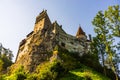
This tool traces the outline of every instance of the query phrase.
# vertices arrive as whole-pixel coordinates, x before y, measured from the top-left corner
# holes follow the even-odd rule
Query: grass
[[[84,66],[82,66],[82,68],[69,71],[70,72],[63,77],[59,79],[61,80],[111,80],[109,78],[99,73],[88,67]]]
[[[88,67],[83,65],[81,65],[79,69],[75,69],[70,71],[62,77],[61,78],[61,75],[59,79],[56,77],[54,79],[54,75],[53,73],[51,78],[50,79],[49,73],[52,73],[48,71],[50,70],[46,71],[48,72],[45,71],[47,74],[42,74],[43,73],[45,72],[43,71],[42,70],[41,76],[43,76],[39,78],[46,77],[46,79],[39,79],[38,76],[40,74],[33,74],[28,76],[28,74],[25,74],[24,70],[22,73],[21,69],[16,71],[19,71],[15,73],[10,76],[5,75],[1,77],[0,76],[0,80],[110,80],[109,78],[103,75]],[[45,70],[47,69],[43,67]],[[49,68],[49,67],[47,64],[48,68]],[[50,66],[52,66],[51,64]],[[56,70],[58,70],[57,68]]]

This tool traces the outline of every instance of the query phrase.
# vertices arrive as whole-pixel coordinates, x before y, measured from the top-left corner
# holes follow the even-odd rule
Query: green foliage
[[[5,75],[0,75],[0,80],[7,80],[4,78],[8,75],[3,74]]]
[[[90,68],[85,66],[83,66],[79,69],[77,69],[69,71],[70,72],[63,77],[58,80],[110,80],[110,79],[97,72]]]
[[[78,61],[73,57],[68,54],[70,53],[64,53],[64,52],[60,54],[60,56],[63,61],[63,63],[62,64],[66,71],[73,69],[75,69],[78,63]]]
[[[77,54],[79,53],[71,53],[65,49],[64,49],[60,47],[59,46],[58,52],[60,53],[58,54],[62,61],[62,64],[66,72],[70,70],[75,69],[77,66],[78,68],[79,62],[78,58],[77,60],[78,55]]]
[[[6,71],[8,67],[12,65],[12,59],[13,55],[11,50],[4,48],[0,42],[0,70],[1,72],[5,72]]]
[[[62,74],[60,73],[64,73],[64,69],[61,65],[61,62],[57,60],[56,60],[52,62],[46,62],[38,66],[37,70],[36,68],[36,73],[38,74],[37,77],[38,75],[38,80],[54,80]],[[59,75],[58,76],[58,74],[59,74]]]
[[[54,51],[59,51],[59,46],[57,44],[54,48]]]
[[[34,73],[30,73],[32,74],[28,74],[27,79],[24,80],[38,80],[38,74]]]
[[[116,51],[117,50],[116,46],[118,46],[114,44],[115,39],[116,35],[118,37],[120,37],[120,19],[119,21],[120,14],[120,10],[118,5],[114,6],[110,6],[104,13],[101,11],[99,11],[97,15],[95,17],[92,22],[94,26],[94,30],[97,35],[96,36],[93,40],[92,45],[92,51],[93,53],[97,53],[100,57],[101,63],[102,61],[102,66],[104,67],[104,71],[105,75],[106,73],[105,69],[106,65],[112,69],[116,76],[116,80],[118,80],[117,76],[116,72],[117,74],[117,68],[115,68],[119,65],[116,65],[120,62],[118,62],[119,60],[118,56],[119,57]]]
[[[7,80],[25,80],[26,78],[26,77],[25,73],[21,72],[17,73],[15,73],[10,76],[8,76],[4,79]]]
[[[47,61],[43,63],[42,63],[37,67],[35,72],[31,73],[29,73],[25,71],[23,66],[21,66],[12,71],[10,75],[8,74],[9,75],[4,75],[0,77],[0,80],[97,80],[95,79],[102,80],[109,80],[108,78],[104,77],[100,74],[96,72],[94,74],[94,71],[92,69],[82,65],[79,63],[77,62],[80,62],[75,59],[76,56],[73,57],[73,55],[76,53],[70,53],[66,50],[60,49],[60,48],[56,50],[55,50],[55,52],[53,50],[53,55],[59,55],[60,57],[60,59],[58,59],[55,57],[52,58],[56,58],[51,61]],[[57,52],[58,53],[54,53],[56,52],[57,51]],[[89,56],[86,57],[89,58]],[[76,70],[72,70],[74,69],[76,69]],[[57,50],[59,50],[61,51],[58,51]],[[78,69],[75,68],[80,68]],[[94,58],[93,56],[92,58]],[[65,77],[62,77],[63,76]]]
[[[82,59],[82,56],[81,58],[77,56],[77,53],[70,53],[66,50],[59,47],[58,47],[56,48],[55,48],[52,54],[54,55],[51,57],[50,61],[47,61],[42,63],[37,67],[35,72],[31,73],[30,73],[23,69],[25,68],[22,66],[17,67],[19,68],[13,69],[12,68],[12,72],[9,74],[4,75],[0,76],[0,80],[60,80],[58,79],[63,80],[93,80],[97,79],[98,77],[98,80],[110,80],[105,77],[105,78],[100,74],[95,72],[94,74],[94,71],[90,68],[86,67],[82,65],[81,64],[79,60]],[[83,58],[83,63],[85,63],[89,65],[90,67],[90,65],[95,68],[95,66],[97,70],[99,65],[97,64],[98,58],[97,59],[96,54],[91,54],[93,55],[85,55]],[[96,78],[95,74],[97,74],[97,78]],[[76,70],[72,70],[74,69],[76,69]],[[68,73],[67,74],[67,75],[64,74]],[[78,69],[75,68],[80,68]],[[65,77],[62,77],[63,76]]]
[[[80,56],[80,61],[81,63],[94,69],[99,72],[102,72],[103,69],[100,64],[98,60],[98,55],[94,54],[87,54],[83,55],[81,58]]]
[[[7,68],[8,67],[12,65],[12,61],[8,59],[8,58],[4,53],[1,58],[1,59],[3,62],[3,69],[6,70]]]
[[[2,71],[4,62],[0,59],[0,73]]]
[[[25,72],[25,71],[23,66],[19,66],[18,68],[14,70],[12,74],[7,76],[7,77],[4,78],[7,80],[25,80],[27,78],[27,74],[29,73]]]
[[[28,79],[35,80],[55,80],[64,75],[68,70],[75,69],[77,62],[75,58],[71,56],[69,52],[68,51],[63,49],[58,46],[57,46],[54,48],[53,55],[50,60],[50,61],[45,62],[41,64],[37,67],[36,72],[35,71],[34,75],[28,76],[28,78],[26,79],[30,80]],[[59,56],[57,57],[56,57],[54,56]],[[58,58],[58,57],[60,57],[60,59]]]
[[[109,29],[111,29],[114,36],[116,36],[120,37],[120,10],[119,5],[115,5],[117,6],[109,6],[108,10],[106,10],[104,14],[105,17],[109,22],[108,21]]]

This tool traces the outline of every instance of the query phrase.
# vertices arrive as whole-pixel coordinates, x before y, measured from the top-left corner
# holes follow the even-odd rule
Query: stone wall
[[[58,40],[60,46],[65,48],[66,49],[71,52],[76,52],[80,54],[78,55],[82,55],[85,51],[84,52],[85,48],[84,50],[85,46],[86,44],[87,46],[86,41],[83,42],[82,40],[77,38],[74,36],[70,35],[66,33],[65,34],[65,30],[64,32],[61,26],[60,26],[56,23],[58,25],[55,25],[56,29],[55,27],[56,31],[56,35],[57,33],[56,40]]]

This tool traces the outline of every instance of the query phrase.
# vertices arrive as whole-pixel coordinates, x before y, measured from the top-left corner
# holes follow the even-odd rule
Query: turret
[[[51,26],[51,22],[47,14],[47,10],[43,10],[36,18],[36,20],[34,30],[35,33],[39,31],[40,30],[45,29],[45,30],[49,27]]]
[[[76,34],[76,36],[78,39],[82,39],[86,40],[87,38],[86,34],[85,33],[80,26],[79,26],[78,30]]]

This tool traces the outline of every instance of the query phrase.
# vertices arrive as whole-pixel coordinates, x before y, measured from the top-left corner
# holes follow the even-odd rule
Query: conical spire
[[[85,35],[85,33],[80,26],[79,26],[76,36],[77,37],[81,35]]]

